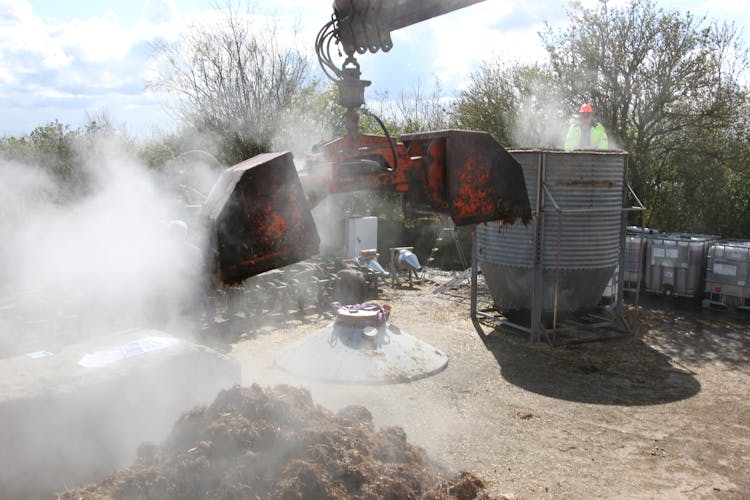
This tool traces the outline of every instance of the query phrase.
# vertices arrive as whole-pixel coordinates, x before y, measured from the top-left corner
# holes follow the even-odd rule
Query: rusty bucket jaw
[[[204,207],[204,212],[211,222],[220,279],[226,283],[236,283],[254,275],[308,258],[318,253],[319,239],[310,207],[329,194],[362,190],[390,191],[402,194],[406,216],[425,212],[449,214],[457,226],[495,221],[511,224],[530,221],[531,214],[524,176],[520,164],[487,133],[455,130],[444,131],[403,135],[395,145],[386,137],[365,135],[341,138],[326,144],[308,158],[308,169],[299,176],[290,153],[271,153],[259,155],[226,170],[210,193]]]
[[[428,194],[433,210],[449,214],[457,226],[495,221],[512,224],[520,220],[524,225],[532,219],[523,171],[519,163],[489,134],[484,132],[457,130],[442,130],[442,131],[418,133],[399,136],[407,149],[419,151],[427,189],[419,190],[416,185],[411,191],[416,195]],[[411,196],[414,205],[426,205],[426,200]]]
[[[203,208],[203,213],[209,220],[219,276],[222,281],[229,284],[240,282],[249,277],[306,259],[318,253],[320,241],[307,198],[300,182],[291,152],[282,152],[257,155],[224,171],[208,196]]]
[[[531,213],[523,171],[519,163],[489,134],[482,132],[455,130],[438,131],[403,135],[395,142],[386,137],[362,134],[355,141],[350,137],[341,138],[321,146],[307,158],[308,169],[302,173],[303,185],[312,195],[313,204],[328,194],[361,190],[371,190],[397,192],[403,195],[404,213],[409,218],[428,213],[444,213],[450,215],[456,225],[467,225],[497,220],[509,224],[531,221]]]

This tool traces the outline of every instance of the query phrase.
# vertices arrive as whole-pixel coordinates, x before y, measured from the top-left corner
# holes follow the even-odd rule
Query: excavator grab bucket
[[[513,224],[519,219],[527,224],[531,217],[528,197],[523,171],[519,163],[487,133],[456,131],[449,131],[446,140],[447,197],[451,216],[457,226],[497,220]]]
[[[226,284],[238,283],[252,276],[306,259],[318,253],[320,240],[305,193],[300,182],[291,152],[283,152],[258,155],[225,170],[209,194],[203,208],[203,213],[208,219],[216,255],[215,264],[219,278]]]
[[[499,221],[512,224],[520,220],[525,224],[532,219],[523,171],[519,163],[489,134],[484,132],[457,130],[440,131],[403,135],[399,138],[410,152],[419,151],[428,179],[426,193],[416,189],[410,189],[418,199],[413,204],[431,205],[434,210],[449,214],[457,226],[493,221]],[[416,177],[407,173],[406,178]]]
[[[330,143],[315,157],[308,158],[308,171],[299,176],[290,153],[270,153],[258,155],[224,171],[207,198],[203,210],[210,223],[214,251],[215,274],[226,284],[237,283],[255,275],[309,258],[318,253],[320,242],[311,211],[311,204],[327,194],[361,190],[391,191],[403,194],[405,215],[427,212],[449,214],[457,226],[493,221],[528,223],[531,213],[522,168],[514,158],[487,133],[455,130],[402,135],[396,147],[384,136],[362,136],[357,143],[344,139]],[[388,156],[398,159],[393,168],[384,168],[376,158],[388,165]]]

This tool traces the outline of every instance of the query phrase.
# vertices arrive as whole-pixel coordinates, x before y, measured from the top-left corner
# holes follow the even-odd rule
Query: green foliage
[[[692,147],[675,150],[660,172],[658,196],[654,196],[653,217],[671,230],[726,235],[739,238],[750,238],[750,171],[747,167],[750,161],[750,143],[726,133],[716,133],[689,131],[681,135]]]
[[[329,138],[343,134],[342,123],[343,108],[338,105],[338,87],[332,82],[328,81],[326,85],[315,81],[302,88],[300,93],[296,96],[291,109],[296,116],[305,118],[320,132],[324,132]]]
[[[749,238],[750,186],[749,162],[750,110],[747,85],[741,83],[748,70],[748,51],[738,43],[738,33],[733,25],[711,23],[688,12],[662,10],[651,0],[631,0],[620,8],[603,1],[593,8],[584,8],[579,1],[570,2],[568,27],[560,30],[547,29],[541,36],[549,55],[549,65],[506,64],[498,60],[486,63],[471,75],[469,86],[457,97],[452,110],[455,121],[462,127],[489,131],[504,145],[514,147],[560,147],[566,115],[570,116],[584,101],[593,103],[599,120],[606,126],[611,146],[629,150],[630,183],[648,209],[648,225],[666,231],[701,232]]]
[[[501,144],[511,144],[511,125],[518,113],[513,85],[512,71],[498,65],[486,64],[471,75],[468,89],[461,93],[454,107],[454,113],[459,124],[463,127],[469,129],[486,131],[493,135]]]
[[[106,116],[90,117],[83,126],[75,129],[56,120],[36,127],[29,134],[19,137],[0,137],[0,165],[5,162],[13,162],[24,167],[44,173],[52,183],[55,189],[45,190],[44,196],[51,201],[63,203],[79,199],[89,193],[92,187],[92,169],[101,158],[110,154],[112,148],[117,148],[118,154],[135,155],[137,150],[136,142],[121,131],[114,127]]]
[[[598,118],[606,126],[611,144],[629,151],[630,183],[648,209],[647,225],[666,231],[702,232],[750,239],[750,99],[747,85],[748,55],[733,24],[716,24],[687,12],[660,9],[653,0],[633,0],[616,7],[604,0],[588,9],[575,0],[569,4],[569,26],[559,31],[548,27],[541,36],[550,57],[546,64],[512,64],[497,59],[486,62],[470,75],[469,85],[453,99],[443,93],[438,82],[428,91],[419,82],[393,99],[386,94],[369,97],[368,108],[383,121],[391,135],[456,127],[487,131],[506,147],[560,148],[568,119],[583,101],[594,103]],[[173,112],[182,119],[183,129],[137,144],[103,118],[90,119],[88,125],[75,130],[56,121],[38,127],[26,136],[0,138],[1,158],[39,167],[64,186],[65,197],[81,196],[89,187],[84,165],[109,138],[153,168],[161,168],[188,151],[201,149],[227,166],[268,150],[309,151],[314,143],[343,136],[343,108],[337,105],[338,88],[309,78],[308,60],[300,52],[279,46],[274,27],[255,25],[229,3],[218,26],[197,26],[177,44],[156,47],[163,72],[150,84],[169,90],[177,99]],[[349,216],[374,215],[401,219],[400,196],[380,193],[357,193],[340,198],[341,209]],[[363,133],[383,134],[379,122],[362,114],[360,124]]]
[[[382,219],[391,220],[403,220],[401,195],[396,193],[371,191],[360,191],[351,193],[342,193],[334,195],[338,209],[344,217],[353,217],[376,216]]]
[[[559,107],[560,99],[559,93],[553,83],[553,77],[549,69],[541,65],[529,65],[521,64],[509,65],[499,60],[483,64],[477,71],[471,73],[469,87],[460,93],[453,106],[453,118],[460,128],[486,131],[493,135],[500,143],[508,147],[559,147],[563,129],[563,120],[564,112]]]
[[[708,24],[705,19],[696,19],[690,12],[668,11],[658,8],[652,0],[632,0],[622,8],[613,8],[605,0],[589,10],[576,1],[569,5],[569,27],[561,31],[548,30],[543,36],[555,76],[555,82],[571,110],[584,102],[592,102],[610,137],[630,153],[630,178],[633,186],[649,210],[649,225],[660,229],[715,232],[722,228],[735,235],[742,231],[734,216],[746,207],[740,205],[746,186],[738,188],[735,184],[743,176],[726,161],[728,148],[745,148],[747,138],[729,141],[726,132],[737,126],[748,103],[748,89],[739,82],[748,67],[747,50],[738,45],[737,33],[733,25]],[[725,193],[739,190],[728,198]]]
[[[175,140],[175,136],[171,134],[157,137],[149,139],[143,142],[138,149],[137,158],[144,164],[152,169],[158,169],[162,167],[169,161],[175,158],[180,151],[179,144],[180,141]]]
[[[76,167],[75,163],[76,157],[75,142],[79,132],[71,130],[69,126],[55,120],[45,125],[41,125],[32,130],[29,135],[18,139],[12,138],[5,139],[3,148],[7,158],[23,163],[35,165],[44,165],[48,172],[61,181],[70,181],[76,176]]]
[[[217,145],[215,153],[221,162],[230,165],[273,149],[274,141],[294,105],[301,99],[309,84],[309,62],[300,51],[283,47],[280,43],[274,26],[260,26],[254,22],[248,5],[245,12],[239,12],[239,6],[227,1],[217,25],[203,24],[193,26],[179,41],[173,44],[162,43],[156,46],[155,56],[162,62],[159,74],[149,85],[168,91],[175,99],[172,110],[185,126],[206,137]]]
[[[5,137],[0,140],[0,156],[3,160],[15,162],[42,170],[57,184],[63,188],[59,193],[61,197],[59,201],[80,196],[88,188],[88,179],[82,167],[82,160],[77,143],[83,131],[74,130],[56,120],[32,129],[28,135],[20,137]]]

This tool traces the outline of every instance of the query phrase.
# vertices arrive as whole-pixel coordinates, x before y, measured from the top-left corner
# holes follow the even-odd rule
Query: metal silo
[[[476,230],[477,259],[496,306],[502,311],[531,310],[532,331],[539,328],[533,322],[542,315],[572,313],[596,306],[620,259],[620,250],[624,235],[624,208],[627,154],[623,152],[572,152],[533,150],[514,150],[510,152],[522,166],[530,202],[536,213],[533,221],[527,227],[520,224],[507,227],[495,223],[479,224]]]

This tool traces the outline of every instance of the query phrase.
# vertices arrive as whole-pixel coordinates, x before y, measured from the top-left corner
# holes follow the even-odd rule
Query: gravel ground
[[[750,478],[746,471],[750,460],[750,334],[750,314],[710,311],[671,301],[643,300],[636,316],[631,304],[626,318],[636,325],[632,334],[623,338],[554,347],[545,342],[530,344],[527,336],[502,326],[496,330],[486,324],[480,337],[469,318],[469,289],[466,283],[445,293],[432,293],[456,274],[431,272],[429,279],[410,288],[384,288],[377,302],[392,306],[391,324],[448,354],[449,362],[445,371],[415,382],[385,385],[362,385],[321,383],[292,376],[274,367],[274,355],[285,346],[330,324],[331,316],[311,314],[249,320],[237,315],[221,323],[221,336],[232,356],[242,362],[243,384],[268,386],[284,383],[309,389],[315,402],[333,411],[354,404],[367,406],[377,427],[402,426],[411,442],[424,448],[431,457],[452,470],[472,472],[489,483],[488,492],[497,496],[527,498],[747,498]],[[567,338],[580,338],[583,333],[573,331]]]

